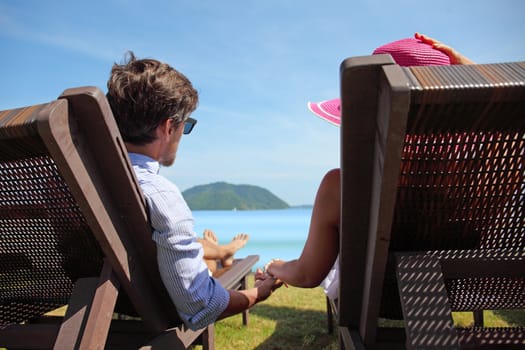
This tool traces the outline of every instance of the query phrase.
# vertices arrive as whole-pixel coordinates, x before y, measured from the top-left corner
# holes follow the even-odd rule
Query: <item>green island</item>
[[[287,203],[266,189],[252,185],[236,185],[223,182],[218,182],[209,184],[195,186],[181,192],[191,210],[253,210],[276,209],[285,209],[290,207]]]

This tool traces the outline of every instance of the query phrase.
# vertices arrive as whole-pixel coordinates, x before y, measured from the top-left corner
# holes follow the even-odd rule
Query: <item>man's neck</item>
[[[158,142],[153,141],[153,142],[143,145],[139,145],[127,142],[125,144],[128,152],[140,154],[145,155],[149,157],[158,161],[160,157],[160,150],[158,146]]]

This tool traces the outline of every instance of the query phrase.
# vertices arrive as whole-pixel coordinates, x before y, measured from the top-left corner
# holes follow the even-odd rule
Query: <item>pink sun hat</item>
[[[340,109],[340,98],[335,99],[327,100],[315,103],[311,102],[308,102],[308,107],[311,112],[325,120],[339,127],[340,123],[341,112]]]
[[[451,65],[449,56],[443,52],[420,40],[413,38],[406,38],[389,43],[374,49],[373,54],[390,54],[395,62],[399,65],[404,67],[415,66]],[[340,98],[317,102],[307,102],[309,110],[319,117],[337,126],[340,126],[341,117],[340,102]]]

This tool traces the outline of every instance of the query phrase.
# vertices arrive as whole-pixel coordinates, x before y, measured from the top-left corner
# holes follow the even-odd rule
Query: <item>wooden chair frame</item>
[[[450,126],[460,131],[472,126],[480,130],[490,122],[495,125],[491,110],[501,107],[502,113],[508,110],[514,114],[502,120],[502,125],[511,120],[518,120],[518,130],[523,130],[525,118],[525,62],[503,64],[405,68],[398,67],[388,54],[348,58],[341,65],[342,124],[341,128],[342,156],[342,202],[340,256],[340,289],[338,313],[342,349],[363,349],[428,348],[429,343],[440,348],[457,348],[468,345],[469,339],[452,328],[450,310],[445,311],[443,338],[435,326],[425,333],[417,319],[411,321],[409,315],[430,307],[438,309],[439,300],[447,304],[449,298],[442,282],[461,271],[467,276],[474,276],[481,271],[491,274],[512,270],[514,276],[522,281],[525,274],[523,263],[524,238],[522,233],[516,234],[515,245],[479,246],[470,255],[459,249],[461,258],[453,258],[453,250],[429,251],[422,247],[416,255],[421,257],[413,263],[417,247],[398,251],[397,273],[398,279],[407,278],[406,282],[414,288],[421,280],[414,282],[417,271],[428,264],[428,271],[439,272],[435,299],[424,306],[411,303],[414,297],[407,293],[407,284],[399,283],[406,329],[378,327],[386,276],[395,278],[394,272],[386,269],[395,258],[392,244],[398,242],[391,235],[394,224],[404,145],[409,128],[419,133],[424,126],[421,115],[427,112],[423,109],[414,112],[416,106],[430,105],[426,111],[432,112],[433,104],[450,107],[447,111],[451,116],[435,121],[433,126],[438,132]],[[491,270],[484,267],[493,262],[490,254],[496,248],[509,263]],[[516,329],[512,341],[503,345],[522,347],[525,342],[523,329]],[[479,346],[486,346],[492,342],[490,335],[482,335],[472,342]],[[479,103],[481,114],[467,114],[462,106],[471,106]],[[521,222],[523,203],[516,205],[515,215]],[[459,266],[471,266],[462,270]],[[406,269],[411,265],[415,270]],[[520,185],[524,178],[520,175]],[[464,112],[465,119],[460,119]]]
[[[24,348],[86,349],[97,348],[186,348],[200,338],[205,349],[214,349],[214,325],[198,331],[191,331],[182,324],[162,282],[157,268],[155,247],[152,241],[146,206],[108,103],[103,93],[93,86],[66,90],[57,100],[48,103],[0,112],[0,161],[12,162],[21,159],[46,158],[57,172],[53,179],[43,181],[42,188],[52,182],[63,182],[65,191],[69,192],[85,223],[90,238],[94,240],[93,254],[100,254],[100,258],[94,264],[100,266],[98,272],[70,281],[52,281],[55,285],[73,283],[74,287],[69,291],[67,285],[62,293],[68,305],[64,318],[44,316],[48,310],[38,311],[23,323],[9,323],[0,325],[0,346],[11,349]],[[0,198],[0,220],[9,220],[14,216],[26,219],[35,213],[46,210],[45,206],[30,201],[15,206],[11,191],[4,191],[8,198]],[[245,288],[246,278],[258,258],[255,254],[237,262],[220,276],[219,281],[227,288]],[[23,270],[17,266],[16,254],[6,254],[3,245],[0,258],[10,262],[0,267],[0,277],[10,278]],[[113,316],[120,297],[125,296],[130,303],[129,310],[139,318],[117,321]],[[36,286],[30,299],[24,301],[27,305],[40,300],[51,300],[46,291]],[[7,242],[14,229],[0,230],[2,242]],[[16,250],[22,255],[23,238],[17,238]],[[68,241],[52,245],[61,249],[72,243]],[[5,312],[6,298],[2,297],[0,310]],[[36,225],[32,235],[38,237],[40,228]],[[9,286],[3,285],[6,296]],[[31,239],[31,235],[16,236]],[[0,164],[0,172],[7,173]],[[52,225],[50,231],[59,230]],[[33,282],[27,280],[28,289]],[[247,325],[247,312],[243,318]]]

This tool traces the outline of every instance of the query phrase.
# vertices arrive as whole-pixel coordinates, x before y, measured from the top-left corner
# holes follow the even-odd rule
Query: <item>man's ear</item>
[[[167,118],[160,123],[157,128],[157,132],[161,134],[162,135],[167,135],[171,134],[173,128],[172,127],[172,120],[168,118]]]

